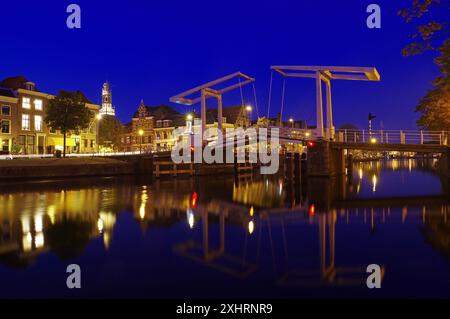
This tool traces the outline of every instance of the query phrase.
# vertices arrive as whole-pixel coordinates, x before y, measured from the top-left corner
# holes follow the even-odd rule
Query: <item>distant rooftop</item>
[[[24,89],[26,90],[35,91],[39,92],[36,87],[35,83],[34,83],[30,81],[24,76],[15,76],[13,77],[9,77],[5,79],[0,82],[0,87],[4,88],[8,88],[12,90]]]

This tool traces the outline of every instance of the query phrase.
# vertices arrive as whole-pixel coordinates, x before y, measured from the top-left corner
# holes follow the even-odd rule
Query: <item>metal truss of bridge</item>
[[[372,67],[356,67],[334,66],[294,66],[278,65],[276,66],[271,66],[271,71],[272,70],[280,74],[284,77],[299,78],[311,78],[315,79],[316,85],[316,125],[315,136],[320,139],[325,138],[329,140],[334,140],[334,135],[333,116],[331,92],[331,80],[345,80],[368,81],[380,81],[380,76],[376,68]],[[327,118],[325,130],[324,132],[323,112],[322,89],[322,82],[324,82],[326,86],[326,105],[327,109],[326,114]]]
[[[187,105],[192,105],[201,102],[201,109],[202,131],[204,133],[206,126],[206,99],[212,97],[217,99],[218,103],[218,129],[222,130],[222,95],[229,92],[251,83],[255,82],[255,79],[248,76],[240,72],[235,72],[235,73],[219,78],[176,95],[170,98],[170,101],[175,103]],[[238,83],[230,84],[231,80],[238,80]],[[221,85],[226,85],[223,87],[218,87]]]

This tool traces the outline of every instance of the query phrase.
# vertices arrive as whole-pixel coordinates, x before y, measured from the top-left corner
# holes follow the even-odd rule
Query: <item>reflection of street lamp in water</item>
[[[375,192],[376,192],[377,180],[377,176],[374,174],[372,178],[372,182],[373,186],[372,191]]]
[[[138,133],[140,137],[140,154],[142,154],[142,137],[144,133],[145,132],[141,129],[139,129]]]

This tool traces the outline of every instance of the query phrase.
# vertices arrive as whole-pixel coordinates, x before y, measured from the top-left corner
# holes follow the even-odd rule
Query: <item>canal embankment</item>
[[[144,155],[95,157],[45,158],[21,159],[4,160],[0,161],[0,181],[17,180],[45,179],[92,177],[99,177],[131,175],[148,178],[178,178],[194,176],[237,174],[249,173],[260,165],[247,163],[198,164],[190,163],[182,163],[178,164],[172,161],[170,157],[166,154],[158,155]]]
[[[132,163],[117,159],[101,157],[91,157],[87,158],[54,158],[32,159],[24,159],[4,160],[0,162],[0,180],[11,179],[33,179],[71,177],[79,177],[112,176],[132,174],[135,172],[135,167]]]

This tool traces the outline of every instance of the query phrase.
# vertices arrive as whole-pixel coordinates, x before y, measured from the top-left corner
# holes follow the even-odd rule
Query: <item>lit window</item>
[[[24,97],[22,99],[22,108],[29,109],[31,108],[31,105],[30,98]]]
[[[35,114],[34,119],[35,131],[42,131],[42,116],[36,115]]]
[[[39,110],[42,111],[43,109],[43,101],[39,99],[38,99],[34,100],[34,102],[35,110]]]
[[[30,116],[27,114],[22,114],[22,130],[30,130]]]
[[[1,115],[6,116],[10,116],[10,106],[2,106],[1,109]]]
[[[8,120],[2,120],[1,123],[1,133],[4,134],[9,134],[10,132],[10,121]]]

